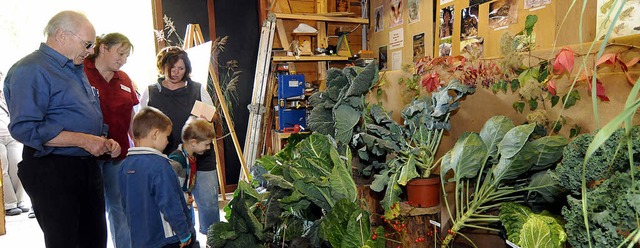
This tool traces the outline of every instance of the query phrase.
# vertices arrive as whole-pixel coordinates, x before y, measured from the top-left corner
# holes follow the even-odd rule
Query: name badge
[[[131,93],[131,89],[128,87],[124,85],[120,84],[121,89],[128,92],[129,93]]]

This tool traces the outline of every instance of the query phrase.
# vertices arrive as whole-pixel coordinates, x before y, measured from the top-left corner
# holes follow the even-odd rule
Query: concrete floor
[[[29,219],[27,213],[25,213],[15,216],[6,216],[6,234],[1,236],[0,237],[0,247],[28,247],[30,248],[45,247],[43,234],[38,224],[36,219]],[[200,234],[198,231],[197,240],[199,241],[201,248],[206,248],[206,235]],[[225,221],[223,209],[227,202],[220,201],[220,216],[222,221]],[[112,241],[109,233],[107,248],[114,248]],[[196,218],[196,228],[198,225],[198,218]],[[197,209],[196,211],[196,217],[197,215]]]

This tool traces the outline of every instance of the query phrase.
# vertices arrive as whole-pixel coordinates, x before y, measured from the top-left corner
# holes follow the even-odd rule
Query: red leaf
[[[598,60],[596,63],[596,67],[597,66],[604,63],[605,64],[607,64],[614,65],[618,59],[617,56],[618,58],[617,54],[603,54]]]
[[[571,72],[574,64],[575,56],[574,58],[574,53],[572,49],[568,47],[564,47],[566,48],[562,48],[560,52],[556,55],[556,58],[554,64],[554,73],[558,75],[564,73],[565,71],[569,73]]]
[[[600,100],[605,101],[609,101],[609,98],[606,96],[605,89],[602,83],[599,79],[596,79],[596,95]],[[591,96],[592,88],[592,83],[590,82],[588,83],[589,89],[589,93]]]
[[[439,74],[436,72],[435,72],[431,74],[428,74],[423,78],[422,83],[421,81],[423,87],[428,91],[426,92],[433,92],[437,90],[439,86]]]
[[[557,89],[556,85],[554,81],[549,81],[547,85],[547,88],[550,93],[554,96],[556,96],[556,89]]]

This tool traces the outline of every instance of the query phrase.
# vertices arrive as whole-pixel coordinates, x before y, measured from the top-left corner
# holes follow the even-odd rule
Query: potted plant
[[[459,107],[459,102],[465,95],[474,93],[474,88],[455,80],[428,96],[419,97],[406,105],[402,112],[405,125],[400,125],[393,121],[382,107],[374,104],[369,112],[370,120],[366,125],[366,129],[354,136],[353,145],[359,147],[358,152],[362,157],[363,150],[381,150],[386,152],[387,160],[384,168],[374,176],[375,179],[371,185],[372,190],[379,192],[386,188],[385,194],[382,203],[384,209],[389,210],[394,203],[400,201],[401,186],[407,186],[409,201],[415,207],[431,207],[439,204],[439,185],[437,177],[430,177],[432,171],[437,165],[435,158],[442,136],[446,130],[450,129],[449,118],[452,112]],[[417,184],[433,189],[430,193],[419,192],[414,194]]]

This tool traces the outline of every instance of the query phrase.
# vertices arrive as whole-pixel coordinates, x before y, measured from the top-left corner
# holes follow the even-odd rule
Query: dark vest
[[[155,107],[161,111],[171,119],[173,125],[171,134],[169,138],[169,142],[163,153],[168,155],[175,150],[182,141],[181,136],[182,129],[187,120],[191,115],[191,111],[196,100],[201,100],[201,84],[190,80],[186,87],[174,90],[170,90],[160,85],[164,78],[159,78],[158,83],[148,86],[149,98],[148,106]],[[213,154],[213,145],[210,150],[197,158],[197,170],[204,171],[215,170],[215,160]]]

